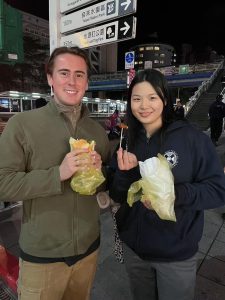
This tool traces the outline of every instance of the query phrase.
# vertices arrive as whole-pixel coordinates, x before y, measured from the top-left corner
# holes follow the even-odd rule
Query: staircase
[[[221,78],[224,72],[224,69],[221,69],[218,73],[218,75],[208,90],[201,95],[196,103],[188,113],[186,117],[189,121],[191,123],[198,127],[200,129],[204,131],[208,129],[209,127],[209,123],[208,112],[210,104],[216,99],[216,95],[220,93],[221,91]]]

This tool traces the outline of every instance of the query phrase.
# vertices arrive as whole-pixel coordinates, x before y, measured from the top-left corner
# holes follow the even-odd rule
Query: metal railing
[[[116,72],[99,74],[93,74],[90,79],[90,81],[96,81],[100,80],[100,81],[117,79],[119,80],[120,79],[125,80],[127,76],[127,71],[129,70],[123,70],[125,71],[120,71]],[[199,64],[189,65],[189,72],[188,74],[204,72],[217,70],[221,63],[223,64],[223,61],[219,61],[219,62],[203,64]],[[159,70],[164,74],[166,75],[168,69],[172,70],[172,74],[171,75],[179,74],[179,67],[171,66],[167,67],[159,68],[156,69]]]
[[[221,94],[223,97],[223,103],[225,100],[225,87],[224,87],[221,92]]]
[[[190,97],[188,102],[186,104],[186,115],[189,113],[200,97],[203,93],[204,91],[205,93],[212,84],[217,76],[219,72],[223,67],[224,63],[224,60],[217,65],[217,67],[210,78],[209,79],[202,82],[202,83],[192,97]]]

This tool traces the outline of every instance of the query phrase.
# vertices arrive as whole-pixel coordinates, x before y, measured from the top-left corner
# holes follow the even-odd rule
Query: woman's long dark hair
[[[126,117],[128,125],[128,148],[130,149],[134,144],[136,139],[143,127],[142,123],[136,119],[132,112],[131,107],[131,98],[133,87],[137,84],[143,82],[148,82],[155,90],[157,94],[163,102],[162,121],[162,131],[164,131],[167,126],[174,120],[174,111],[173,104],[170,93],[167,81],[165,77],[161,72],[154,69],[146,69],[144,70],[138,71],[136,75],[130,84],[128,92],[127,111]]]

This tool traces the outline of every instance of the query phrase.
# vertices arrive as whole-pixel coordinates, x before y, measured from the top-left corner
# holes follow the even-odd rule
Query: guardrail
[[[126,80],[127,76],[127,71],[129,70],[124,70],[126,71],[121,71],[109,73],[97,74],[93,74],[90,79],[90,81],[107,80],[119,79]],[[223,63],[223,59],[222,61],[216,62],[215,63],[199,64],[189,65],[189,70],[188,74],[197,73],[199,72],[212,71],[216,70],[221,63]],[[167,75],[169,69],[171,75],[181,74],[179,72],[179,67],[171,66],[167,66],[169,67],[157,68],[157,69],[161,71],[163,74]]]
[[[221,92],[221,94],[223,97],[223,101],[225,101],[225,87],[224,87]]]
[[[214,80],[217,76],[219,71],[223,68],[224,62],[224,60],[220,62],[220,63],[215,70],[212,75],[208,80],[202,82],[202,83],[192,97],[190,97],[188,102],[186,104],[186,115],[189,113],[198,100],[202,94],[202,93],[207,91],[208,89],[212,84]]]

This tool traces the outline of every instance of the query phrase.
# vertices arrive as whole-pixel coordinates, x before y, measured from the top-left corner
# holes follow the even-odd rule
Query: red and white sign
[[[129,85],[130,85],[132,81],[135,76],[136,72],[135,69],[130,69],[127,74],[127,87],[129,87]]]

